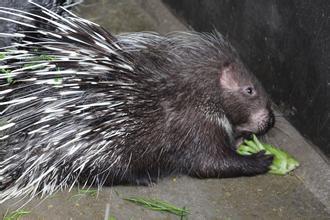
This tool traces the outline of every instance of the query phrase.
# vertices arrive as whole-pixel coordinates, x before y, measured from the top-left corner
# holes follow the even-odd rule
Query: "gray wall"
[[[276,104],[279,105],[284,114],[299,131],[319,147],[329,158],[330,154],[330,111],[329,107],[330,101],[330,16],[330,0],[324,0],[233,0],[163,0],[175,13],[196,30],[201,31],[210,31],[215,28],[228,38],[237,49],[248,67],[256,74],[272,97]]]

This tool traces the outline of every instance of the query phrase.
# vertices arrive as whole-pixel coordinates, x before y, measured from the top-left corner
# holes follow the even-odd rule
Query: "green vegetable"
[[[0,74],[5,74],[6,75],[7,83],[10,84],[14,83],[14,81],[11,75],[11,71],[7,69],[0,69]]]
[[[293,157],[286,152],[269,144],[261,143],[255,135],[253,135],[253,139],[251,140],[246,140],[238,147],[237,152],[242,155],[251,155],[263,150],[265,151],[267,155],[273,155],[274,159],[272,165],[271,164],[269,173],[280,175],[284,175],[293,170],[299,166],[299,162]]]
[[[38,67],[34,68],[33,67],[34,66],[42,62],[39,61],[51,61],[55,59],[55,57],[54,56],[41,54],[41,55],[33,57],[29,59],[28,60],[29,63],[24,64],[23,68],[32,67],[32,68],[30,69],[38,69]]]
[[[6,216],[2,219],[5,220],[17,220],[21,218],[19,217],[23,217],[22,216],[30,214],[30,211],[27,211],[23,209],[22,210],[18,210],[5,215]]]
[[[99,190],[93,189],[79,189],[78,192],[80,194],[88,195],[94,197],[97,195],[98,191]]]
[[[186,217],[188,214],[188,210],[184,208],[179,208],[167,202],[155,199],[146,198],[140,197],[129,197],[127,198],[122,198],[125,200],[131,202],[149,209],[154,211],[167,212],[181,217]]]
[[[35,70],[39,68],[40,67],[33,67],[36,65],[40,63],[40,61],[51,61],[55,59],[55,57],[54,56],[41,54],[41,55],[28,59],[28,61],[29,63],[24,64],[23,67],[25,68],[30,67],[30,69]],[[11,75],[11,71],[7,69],[1,68],[0,70],[0,74],[4,74],[6,75],[7,83],[9,84],[13,84],[14,82],[14,81]],[[62,83],[62,79],[59,77],[58,77],[54,79],[54,84],[60,84]],[[4,59],[6,57],[6,53],[2,52],[0,54],[0,60]]]
[[[4,59],[6,56],[6,54],[2,52],[0,54],[0,60]]]
[[[98,190],[94,189],[78,189],[78,190],[77,194],[73,195],[71,198],[71,199],[74,198],[83,196],[87,196],[96,197],[98,192]]]

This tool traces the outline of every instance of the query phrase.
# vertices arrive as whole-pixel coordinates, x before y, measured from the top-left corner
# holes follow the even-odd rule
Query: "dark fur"
[[[5,199],[16,195],[16,189],[25,188],[18,193],[31,192],[33,188],[46,189],[45,193],[74,184],[76,180],[98,185],[127,184],[145,185],[167,175],[176,174],[183,174],[201,178],[212,178],[246,176],[251,176],[267,172],[272,161],[272,157],[261,152],[250,156],[242,156],[235,152],[237,140],[250,133],[263,134],[274,125],[274,118],[268,97],[259,82],[243,65],[234,49],[219,34],[179,33],[163,36],[157,34],[133,33],[114,37],[99,26],[80,20],[69,20],[76,23],[72,26],[54,15],[53,18],[71,27],[65,32],[53,25],[43,28],[62,37],[57,39],[48,34],[41,38],[33,32],[24,39],[30,41],[40,40],[42,44],[22,45],[20,49],[28,50],[32,57],[48,54],[55,55],[55,59],[47,61],[47,65],[56,65],[48,75],[37,74],[42,70],[26,69],[24,73],[12,77],[15,83],[9,84],[5,77],[1,78],[0,83],[8,92],[0,97],[2,102],[34,96],[33,101],[2,105],[4,123],[10,121],[14,125],[2,130],[1,137],[6,137],[0,143],[0,166],[4,171],[0,188],[14,190],[8,194],[3,194]],[[58,78],[58,69],[88,72],[89,74],[76,74],[76,72],[64,75],[62,84],[66,89],[39,81]],[[88,61],[80,62],[80,57],[60,60],[68,54],[63,52],[83,52]],[[6,60],[12,69],[22,68],[21,60]],[[97,105],[78,113],[81,109],[81,105],[102,103],[108,101],[110,106]],[[60,42],[65,44],[49,44],[59,50],[49,49],[43,41]],[[82,93],[62,96],[61,91],[80,91]],[[34,133],[43,126],[47,126],[43,134]],[[48,107],[65,113],[48,113]],[[78,89],[69,87],[72,82],[80,84]],[[93,67],[104,67],[95,74]],[[45,98],[57,98],[56,100],[44,101]],[[97,32],[100,37],[90,34]],[[32,62],[28,56],[26,63]],[[32,77],[32,81],[23,81]],[[49,116],[50,120],[42,121]],[[111,132],[117,133],[110,137]],[[40,181],[34,181],[41,176]],[[85,131],[82,136],[77,135]],[[37,161],[44,156],[43,160]]]
[[[144,79],[153,81],[144,90],[143,96],[147,100],[152,100],[151,106],[134,108],[133,110],[140,109],[134,117],[140,118],[140,127],[134,131],[123,147],[123,154],[129,166],[115,171],[109,175],[108,184],[128,183],[147,184],[154,181],[160,177],[172,174],[185,174],[201,178],[215,178],[245,176],[251,176],[267,172],[272,161],[272,156],[266,155],[262,152],[251,156],[242,156],[236,153],[235,143],[237,139],[252,133],[263,134],[274,125],[274,118],[270,105],[270,101],[259,82],[245,67],[232,47],[217,33],[210,35],[191,33],[179,33],[182,37],[177,38],[177,34],[167,36],[169,40],[155,39],[150,43],[142,43],[146,48],[128,53],[139,70],[137,75]],[[224,69],[229,69],[238,78],[234,79],[246,85],[252,85],[258,93],[257,97],[249,98],[240,93],[233,93],[221,87],[219,80]],[[242,132],[235,130],[235,126],[246,122],[249,115],[255,111],[263,108],[269,111],[268,120],[260,130]],[[215,121],[211,121],[208,116],[219,118],[226,116],[232,125],[233,133],[229,133]],[[195,48],[188,47],[193,44],[199,45]],[[146,38],[156,36],[146,34]],[[136,45],[142,42],[134,42]],[[211,42],[211,46],[206,44]]]

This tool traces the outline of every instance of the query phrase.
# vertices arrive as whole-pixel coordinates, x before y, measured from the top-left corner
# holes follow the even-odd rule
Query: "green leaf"
[[[260,151],[259,147],[257,145],[254,141],[250,140],[244,140],[244,142],[250,149],[251,147],[251,151],[252,149],[255,154],[257,152]]]
[[[256,152],[252,147],[245,145],[242,144],[237,150],[241,155],[250,155],[256,153]]]
[[[83,196],[87,196],[96,197],[98,192],[98,190],[94,189],[78,189],[78,190],[77,194],[74,195],[70,197],[70,199],[79,198]]]
[[[179,208],[167,202],[161,200],[155,199],[146,198],[142,197],[128,197],[126,198],[122,198],[125,200],[144,207],[151,210],[156,211],[162,212],[166,212],[182,217],[186,217],[188,214],[189,213],[187,209],[183,208]]]
[[[290,155],[286,152],[269,144],[267,144],[261,143],[255,135],[253,135],[253,139],[251,140],[244,140],[243,144],[242,144],[238,147],[237,152],[241,155],[250,155],[254,153],[258,153],[260,151],[264,150],[266,154],[275,156],[274,157],[273,162],[271,166],[270,165],[270,169],[269,173],[280,175],[285,175],[299,166],[299,162],[292,156]]]
[[[22,209],[21,210],[17,210],[8,214],[7,213],[3,219],[4,220],[16,220],[20,219],[20,217],[30,214],[32,212]]]
[[[265,148],[263,144],[257,139],[256,135],[253,135],[253,140],[256,144],[258,148],[258,149],[263,150],[265,150]]]
[[[60,77],[56,77],[58,78],[54,78],[54,84],[62,84],[63,79]]]
[[[6,56],[6,54],[2,52],[1,54],[0,52],[0,60],[4,59]]]
[[[7,83],[10,84],[14,83],[14,81],[11,75],[11,71],[7,69],[0,69],[0,74],[5,74],[6,76]]]

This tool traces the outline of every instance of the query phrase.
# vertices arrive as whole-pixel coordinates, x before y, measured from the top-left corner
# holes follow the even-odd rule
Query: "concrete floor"
[[[88,195],[76,196],[76,188],[71,192],[60,192],[44,200],[35,199],[23,208],[32,212],[21,219],[104,219],[106,205],[110,206],[110,215],[120,219],[180,219],[175,216],[148,210],[122,200],[121,197],[134,196],[142,196],[161,199],[172,203],[180,207],[185,207],[190,210],[189,219],[319,219],[330,219],[330,205],[329,201],[330,179],[329,161],[318,153],[316,149],[312,146],[283,118],[279,118],[275,128],[270,131],[266,138],[268,142],[287,150],[300,161],[301,167],[292,174],[284,177],[280,176],[268,175],[246,178],[222,179],[208,179],[202,180],[185,177],[173,177],[162,180],[156,185],[149,187],[131,187],[127,186],[105,187],[100,191],[96,197]],[[76,13],[82,16],[102,25],[109,30],[116,33],[120,32],[149,30],[164,33],[176,30],[186,30],[187,28],[171,14],[169,10],[158,0],[106,0],[98,1],[87,0],[76,9]],[[20,203],[8,202],[0,205],[0,218],[8,210],[13,210],[20,207]]]

